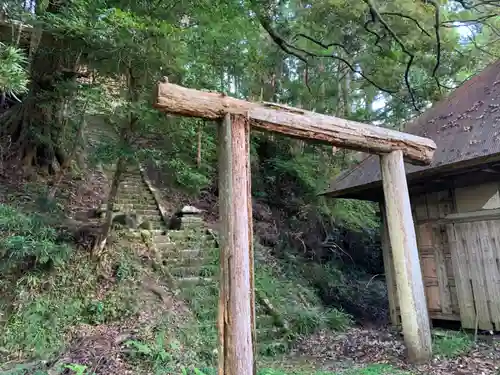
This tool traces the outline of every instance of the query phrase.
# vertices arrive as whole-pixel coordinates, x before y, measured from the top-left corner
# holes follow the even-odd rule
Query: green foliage
[[[331,209],[332,216],[338,225],[344,225],[354,230],[378,230],[380,225],[380,221],[376,216],[378,209],[377,205],[373,202],[345,199],[335,199],[334,205]]]
[[[440,331],[439,334],[434,334],[433,341],[433,354],[439,357],[450,358],[454,358],[467,353],[472,347],[474,343],[470,336],[463,332],[459,332],[447,331],[444,332]]]
[[[57,232],[51,227],[47,226],[44,219],[39,215],[27,215],[22,213],[15,208],[11,206],[0,204],[0,249],[2,261],[1,265],[5,270],[9,270],[22,264],[27,262],[31,263],[31,267],[36,267],[42,265],[61,265],[70,255],[72,250],[68,245],[59,243]]]
[[[91,372],[90,371],[87,367],[88,366],[77,364],[69,364],[64,366],[65,369],[68,369],[74,372],[74,375],[96,375],[95,373]]]
[[[304,371],[289,371],[277,369],[262,369],[258,370],[257,375],[342,375],[411,375],[408,372],[396,369],[396,368],[390,365],[382,364],[375,364],[362,368],[349,370],[339,373],[335,373],[327,371],[310,371],[312,370]],[[204,370],[192,369],[191,372],[182,372],[182,374],[205,375],[216,375],[215,369],[208,369]]]
[[[258,290],[272,302],[274,306],[279,306],[283,318],[291,324],[291,334],[310,334],[318,330],[326,328],[341,331],[347,328],[351,323],[351,318],[346,314],[336,309],[328,309],[322,308],[318,298],[306,288],[302,288],[297,291],[297,285],[307,285],[304,280],[290,273],[283,275],[280,271],[265,264],[258,264],[255,273],[255,285]],[[309,306],[305,306],[303,300],[308,301]]]
[[[46,358],[60,351],[64,345],[68,329],[78,324],[109,324],[131,317],[137,312],[140,302],[137,297],[140,282],[134,278],[138,271],[132,269],[139,264],[137,260],[131,265],[133,252],[122,248],[111,261],[116,264],[115,269],[126,269],[120,278],[106,292],[103,296],[96,297],[96,291],[99,287],[99,276],[96,272],[96,266],[85,254],[73,253],[70,259],[55,268],[52,272],[42,269],[29,272],[19,278],[14,275],[4,274],[0,284],[1,299],[0,306],[5,322],[1,329],[0,346],[9,352],[21,353],[29,358],[36,357]]]
[[[22,50],[13,46],[10,46],[0,42],[0,92],[11,94],[17,94],[26,92],[28,83],[28,74],[26,70],[27,60]]]
[[[130,355],[132,360],[143,361],[149,362],[155,372],[159,374],[159,370],[167,371],[168,365],[173,361],[174,356],[171,352],[179,351],[179,344],[175,342],[170,342],[168,346],[170,350],[167,350],[167,346],[165,342],[165,332],[158,333],[154,342],[150,343],[133,340],[128,341],[124,344],[131,349]]]

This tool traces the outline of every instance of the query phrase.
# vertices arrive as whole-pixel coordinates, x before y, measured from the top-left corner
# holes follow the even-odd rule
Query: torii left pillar
[[[252,212],[249,143],[250,127],[247,116],[226,114],[219,125],[219,177],[219,214],[221,223],[220,258],[220,288],[218,321],[219,329],[219,375],[255,375],[255,351],[254,262],[252,240]]]

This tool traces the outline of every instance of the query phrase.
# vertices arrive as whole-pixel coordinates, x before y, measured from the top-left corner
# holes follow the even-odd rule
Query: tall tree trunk
[[[62,121],[63,104],[71,99],[76,90],[72,89],[61,89],[62,84],[75,83],[77,76],[76,69],[79,59],[71,48],[68,40],[43,31],[43,26],[36,26],[33,31],[29,47],[30,81],[29,91],[22,102],[12,108],[0,117],[0,137],[10,139],[15,147],[17,159],[22,161],[24,166],[37,166],[49,173],[54,173],[58,167],[66,168],[68,161],[62,140],[62,131],[65,125]],[[64,7],[72,5],[67,2],[56,0],[50,0],[36,3],[36,15],[59,15]]]
[[[22,102],[13,107],[0,118],[1,127],[0,136],[11,139],[16,151],[15,157],[26,167],[36,166],[47,173],[54,173],[59,168],[67,168],[68,160],[61,137],[65,124],[64,117],[64,104],[75,92],[69,88],[61,89],[61,84],[76,83],[76,74],[73,69],[65,70],[63,66],[63,52],[55,52],[46,48],[38,48],[32,57],[30,69],[30,77],[31,81],[28,93]]]

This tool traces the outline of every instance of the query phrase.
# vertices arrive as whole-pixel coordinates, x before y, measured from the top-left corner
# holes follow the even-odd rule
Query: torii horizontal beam
[[[402,150],[405,161],[418,165],[427,165],[431,163],[436,145],[433,140],[385,128],[347,120],[273,103],[254,103],[230,97],[224,94],[191,89],[166,82],[160,82],[157,87],[157,93],[154,107],[161,111],[178,115],[216,120],[222,119],[226,114],[241,115],[247,116],[252,127],[281,133],[294,137],[322,142],[348,149],[381,155],[390,153],[397,150]]]

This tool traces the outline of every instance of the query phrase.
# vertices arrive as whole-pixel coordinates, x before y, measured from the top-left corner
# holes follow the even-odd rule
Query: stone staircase
[[[188,303],[196,299],[196,304],[205,305],[206,309],[216,313],[218,296],[219,252],[215,239],[206,228],[200,215],[186,215],[181,218],[181,228],[177,230],[168,230],[156,200],[148,185],[144,180],[138,168],[125,173],[120,185],[115,203],[115,211],[136,213],[144,220],[148,220],[152,225],[150,246],[153,246],[155,253],[160,256],[164,265],[174,280],[177,294],[184,298]],[[256,308],[257,342],[259,350],[263,354],[287,344],[281,328],[276,327],[272,316],[268,315],[263,307],[257,303]],[[194,297],[191,293],[194,289],[203,291]],[[209,324],[213,326],[217,323],[214,315]]]
[[[176,231],[170,230],[167,236],[171,242],[160,247],[155,240],[157,250],[163,250],[163,257],[167,260],[169,269],[172,275],[177,281],[180,294],[189,300],[189,293],[183,293],[193,287],[204,288],[208,291],[215,291],[215,297],[207,298],[206,304],[211,306],[212,310],[216,310],[219,284],[218,280],[219,268],[219,251],[214,238],[204,227],[201,218],[189,217],[183,217],[181,229]],[[256,303],[256,318],[257,342],[260,352],[264,354],[270,350],[279,350],[278,346],[286,345],[282,329],[277,327],[272,316],[267,314],[263,306]],[[215,319],[209,324],[215,324]]]
[[[127,213],[136,213],[140,218],[140,222],[147,220],[151,225],[152,231],[158,235],[166,231],[167,228],[157,204],[155,198],[144,181],[138,169],[134,169],[125,173],[120,184],[115,202],[114,209]]]
[[[134,212],[151,223],[151,243],[156,253],[160,255],[164,264],[174,279],[179,294],[189,303],[195,302],[206,306],[212,313],[216,313],[218,294],[218,275],[219,271],[218,250],[213,237],[205,230],[201,217],[195,215],[183,216],[180,230],[167,230],[166,224],[155,196],[141,174],[139,168],[133,168],[123,175],[114,207],[122,212]],[[282,350],[289,343],[281,329],[277,327],[272,316],[268,315],[262,305],[256,303],[257,346],[259,351],[263,354]],[[86,131],[90,146],[95,148],[102,144],[105,138],[116,138],[116,134],[103,119],[97,118],[92,121],[93,126]],[[195,290],[202,290],[203,299],[198,294],[195,300],[190,293]],[[216,322],[216,315],[208,323],[214,328]],[[113,168],[106,168],[107,172],[111,173]]]

